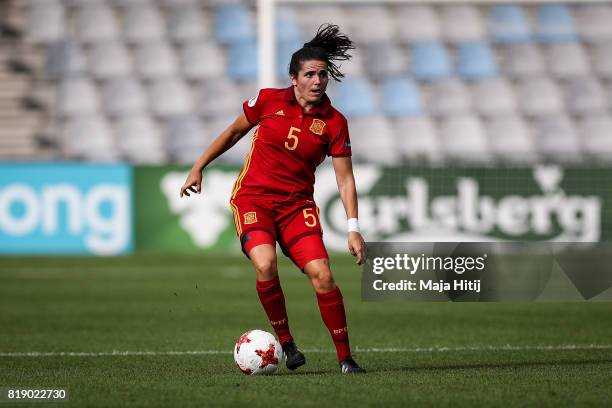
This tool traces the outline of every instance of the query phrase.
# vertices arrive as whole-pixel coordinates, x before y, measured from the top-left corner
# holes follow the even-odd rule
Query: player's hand
[[[359,232],[350,231],[348,238],[348,246],[350,254],[357,258],[356,263],[361,266],[365,261],[366,257],[366,246],[362,236]]]
[[[190,196],[190,192],[199,194],[201,193],[202,175],[202,171],[196,171],[192,170],[189,174],[184,184],[181,188],[180,193],[180,197],[183,197],[183,195]]]

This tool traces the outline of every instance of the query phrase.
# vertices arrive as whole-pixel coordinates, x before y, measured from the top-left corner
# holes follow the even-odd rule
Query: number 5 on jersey
[[[308,227],[315,227],[317,224],[317,218],[315,214],[314,213],[314,209],[312,208],[305,208],[307,209],[303,209],[303,213],[305,221],[305,225]],[[317,212],[318,214],[318,210],[317,208]]]
[[[299,141],[298,136],[295,135],[294,132],[301,132],[301,129],[293,127],[291,127],[288,134],[287,138],[290,141],[286,141],[284,145],[288,150],[295,150],[297,146]]]

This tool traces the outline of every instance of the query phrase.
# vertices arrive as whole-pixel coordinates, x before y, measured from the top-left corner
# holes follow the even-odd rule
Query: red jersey
[[[351,148],[346,118],[332,106],[328,97],[324,94],[321,102],[308,112],[303,112],[295,97],[293,87],[282,89],[261,89],[257,97],[244,102],[243,109],[247,119],[252,124],[258,126],[253,137],[252,146],[243,168],[234,186],[232,197],[266,195],[271,196],[312,198],[315,180],[315,169],[328,155],[335,157],[351,155]]]

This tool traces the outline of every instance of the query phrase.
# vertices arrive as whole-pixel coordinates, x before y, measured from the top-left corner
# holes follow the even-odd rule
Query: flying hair
[[[351,56],[348,51],[355,48],[354,43],[344,34],[340,32],[340,28],[336,25],[326,23],[319,27],[314,37],[309,42],[305,43],[301,49],[295,52],[292,56],[288,72],[292,75],[297,76],[303,62],[311,60],[318,60],[326,62],[328,66],[328,73],[335,80],[340,82],[344,75],[339,69],[337,62],[349,60]]]

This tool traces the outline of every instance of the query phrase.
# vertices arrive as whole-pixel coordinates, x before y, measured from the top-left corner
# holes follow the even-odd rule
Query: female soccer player
[[[244,102],[243,112],[211,145],[195,163],[180,192],[181,196],[201,192],[202,171],[213,160],[230,148],[252,128],[257,126],[252,142],[251,150],[235,183],[230,202],[237,232],[244,252],[253,263],[256,273],[256,287],[260,300],[285,352],[287,367],[292,370],[306,363],[304,354],[298,349],[290,332],[284,297],[278,275],[275,245],[277,241],[283,251],[309,278],[315,291],[322,318],[332,337],[342,373],[360,373],[365,372],[351,357],[343,297],[334,280],[329,264],[328,255],[323,243],[318,209],[313,199],[315,169],[329,154],[332,159],[339,191],[348,219],[348,249],[361,265],[365,260],[365,244],[359,230],[357,197],[351,159],[351,147],[346,118],[332,106],[325,92],[330,76],[338,82],[343,76],[335,62],[349,59],[348,50],[354,49],[353,42],[333,24],[320,27],[313,39],[292,55],[289,71],[292,86],[284,89],[261,89],[256,97]]]

